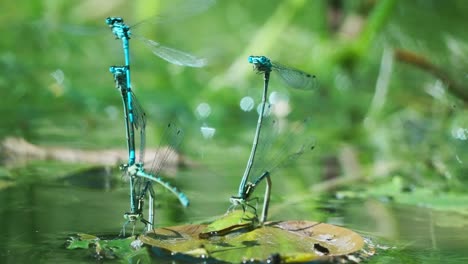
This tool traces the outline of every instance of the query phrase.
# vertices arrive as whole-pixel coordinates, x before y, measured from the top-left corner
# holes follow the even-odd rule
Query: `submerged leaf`
[[[96,242],[99,238],[95,236],[83,233],[80,233],[76,235],[78,236],[73,236],[67,241],[67,245],[66,248],[69,249],[88,249],[90,245],[91,244]]]
[[[123,260],[127,263],[151,263],[151,258],[146,247],[141,247],[143,244],[137,239],[133,237],[109,239],[102,239],[96,236],[87,234],[77,234],[77,236],[69,239],[67,249],[93,249],[92,255],[99,259],[119,259]]]
[[[90,244],[90,242],[88,241],[75,240],[71,240],[66,248],[69,249],[88,249]]]

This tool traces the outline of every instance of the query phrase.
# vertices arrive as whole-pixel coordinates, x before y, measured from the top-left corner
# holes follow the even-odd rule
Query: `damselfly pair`
[[[125,24],[122,18],[116,17],[110,17],[105,20],[116,37],[122,40],[125,62],[125,66],[111,66],[110,70],[113,75],[117,87],[120,92],[123,103],[129,160],[127,164],[123,164],[121,168],[129,178],[130,192],[130,211],[125,214],[126,221],[123,228],[123,234],[125,235],[126,225],[133,223],[133,232],[137,221],[143,222],[148,230],[153,229],[154,219],[154,192],[152,182],[158,183],[176,195],[183,206],[188,206],[189,202],[186,196],[164,180],[157,176],[165,162],[177,149],[180,143],[183,132],[170,123],[167,132],[167,140],[171,146],[166,153],[154,159],[152,168],[149,172],[145,171],[143,161],[145,142],[146,116],[144,110],[138,102],[132,89],[130,71],[130,60],[129,41],[131,37],[131,27]],[[253,171],[252,169],[256,161],[256,153],[260,138],[268,91],[268,87],[271,71],[276,71],[281,78],[290,86],[297,89],[311,90],[316,86],[315,76],[274,63],[264,56],[249,56],[249,62],[253,64],[256,71],[264,74],[264,86],[261,107],[251,153],[243,176],[240,184],[237,196],[232,196],[230,200],[233,206],[240,205],[245,209],[246,207],[255,208],[249,204],[252,194],[259,183],[266,179],[267,183],[261,220],[262,223],[266,221],[269,203],[271,186],[270,172],[281,163],[273,164],[267,169],[263,169],[253,182],[247,182]],[[176,65],[195,67],[201,67],[205,65],[206,61],[184,52],[163,46],[156,42],[148,39],[141,38],[150,48],[154,54]],[[286,155],[287,159],[300,155],[310,146],[305,144],[294,153]],[[139,148],[140,152],[138,162],[136,156],[136,132],[139,132],[140,144]],[[148,195],[148,218],[143,218],[143,204]]]
[[[121,165],[121,169],[126,175],[128,179],[130,188],[130,212],[126,212],[124,216],[126,220],[121,233],[125,236],[126,227],[129,223],[133,223],[132,234],[134,233],[135,225],[138,220],[145,224],[148,231],[153,229],[154,219],[154,199],[155,193],[153,189],[152,183],[156,182],[175,194],[183,206],[188,206],[189,201],[186,195],[158,176],[165,163],[171,156],[175,155],[183,136],[183,132],[172,124],[168,125],[162,142],[170,144],[165,149],[162,154],[156,156],[153,161],[152,167],[149,172],[146,172],[144,166],[144,159],[146,120],[146,115],[143,109],[139,103],[132,89],[131,81],[129,40],[131,35],[131,28],[125,24],[122,18],[116,17],[108,17],[105,22],[111,29],[116,38],[122,40],[125,62],[125,66],[111,66],[109,71],[113,74],[116,87],[120,92],[123,103],[128,153],[128,163]],[[141,38],[144,42],[148,44],[153,53],[170,62],[175,64],[187,66],[198,67],[204,66],[205,61],[187,53],[163,46],[151,40]],[[139,161],[136,160],[136,131],[139,131],[139,138],[140,142],[139,151]],[[145,219],[143,215],[144,202],[148,195],[148,217]]]
[[[240,205],[245,211],[246,207],[252,208],[256,214],[256,208],[249,203],[253,199],[257,199],[251,197],[255,189],[262,181],[266,180],[266,187],[264,197],[262,214],[259,220],[262,225],[267,219],[271,191],[272,183],[270,178],[272,171],[276,168],[308,151],[311,151],[315,146],[313,140],[307,140],[303,143],[299,144],[292,152],[287,152],[284,146],[280,148],[280,152],[282,151],[287,153],[272,154],[270,160],[264,157],[258,157],[256,156],[262,133],[263,122],[267,107],[270,109],[271,105],[267,106],[268,90],[271,72],[275,71],[288,86],[292,88],[304,90],[313,90],[317,85],[315,76],[296,69],[290,68],[273,62],[268,58],[264,56],[249,56],[248,62],[253,64],[255,72],[263,74],[264,80],[264,84],[257,125],[249,158],[236,196],[231,196],[230,201],[232,205],[230,209]],[[278,129],[277,124],[277,120],[269,120],[267,129],[271,130]],[[268,150],[263,150],[261,155],[268,155]],[[261,146],[264,147],[266,142],[271,141],[266,138]],[[251,176],[258,176],[252,181],[248,181]],[[286,144],[290,144],[293,140],[286,140]]]
[[[154,199],[155,193],[152,186],[153,181],[158,183],[176,195],[180,202],[184,206],[188,206],[189,201],[185,194],[184,194],[160,177],[158,175],[167,161],[177,154],[176,152],[179,146],[183,136],[183,132],[175,127],[173,124],[169,124],[162,141],[170,144],[164,150],[158,149],[164,153],[155,156],[150,171],[146,172],[144,168],[145,133],[146,125],[146,115],[131,89],[127,84],[128,80],[125,66],[111,66],[110,69],[114,76],[116,87],[120,92],[123,103],[128,153],[129,158],[127,163],[121,165],[121,169],[125,174],[128,179],[130,188],[130,211],[124,214],[126,221],[122,230],[122,235],[125,236],[126,228],[127,224],[133,223],[132,234],[134,233],[135,225],[138,220],[145,224],[148,231],[153,229],[154,217]],[[136,163],[136,152],[135,131],[139,131],[140,144],[139,151],[139,159]],[[148,217],[146,220],[143,216],[144,202],[148,195]]]

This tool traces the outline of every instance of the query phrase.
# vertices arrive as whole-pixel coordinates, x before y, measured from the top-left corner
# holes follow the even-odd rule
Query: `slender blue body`
[[[170,184],[160,177],[156,177],[152,175],[147,173],[142,169],[136,171],[136,175],[139,177],[145,178],[158,183],[163,186],[170,191],[175,195],[176,195],[180,202],[185,208],[189,205],[189,200],[187,196],[183,193],[181,192],[175,187]]]
[[[258,143],[260,139],[263,119],[267,102],[269,81],[271,72],[275,71],[288,86],[298,89],[309,90],[316,87],[315,76],[301,71],[274,63],[268,58],[264,56],[248,56],[248,62],[254,65],[255,72],[263,73],[264,79],[264,84],[262,96],[261,106],[251,152],[248,160],[247,165],[240,183],[237,196],[232,196],[230,200],[233,205],[241,204],[244,208],[245,205],[249,206],[247,202],[254,191],[257,185],[265,179],[267,179],[267,187],[265,193],[263,211],[261,221],[262,223],[266,221],[268,209],[271,186],[270,171],[263,171],[262,174],[257,176],[253,183],[248,181],[254,164]]]
[[[134,120],[132,110],[133,108],[131,104],[132,103],[131,99],[132,97],[131,92],[128,87],[127,66],[111,66],[110,71],[114,76],[116,83],[116,87],[120,90],[122,98],[123,103],[125,123],[126,129],[127,147],[129,152],[129,157],[128,164],[125,165],[126,168],[135,164],[135,151],[134,128]],[[134,180],[131,176],[129,180],[130,194],[130,212],[137,212],[137,206],[135,202],[134,191]]]
[[[153,209],[154,191],[152,187],[152,182],[158,183],[176,195],[183,206],[188,206],[189,202],[188,198],[176,188],[159,177],[152,175],[144,170],[143,163],[143,158],[145,139],[145,134],[146,118],[143,110],[137,101],[131,87],[130,70],[130,60],[129,41],[131,33],[130,28],[124,23],[122,18],[108,17],[106,21],[113,33],[117,38],[122,40],[125,62],[125,66],[111,66],[110,71],[114,76],[116,87],[120,90],[122,98],[124,111],[126,130],[128,152],[129,156],[128,163],[120,167],[126,172],[129,177],[130,193],[130,212],[124,214],[127,221],[124,225],[123,232],[125,236],[125,227],[127,223],[139,220],[146,224],[148,230],[153,229],[154,211]],[[140,149],[139,162],[136,161],[135,130],[140,130]],[[143,219],[143,206],[147,193],[149,198],[149,220]]]
[[[126,79],[126,104],[128,119],[131,125],[129,127],[127,124],[127,140],[129,153],[129,157],[128,166],[135,164],[136,158],[135,150],[134,133],[133,125],[135,121],[133,110],[131,79],[130,70],[130,60],[129,41],[131,33],[129,26],[125,24],[122,18],[114,17],[108,17],[106,20],[106,24],[108,24],[116,38],[122,40],[123,50],[124,51],[125,67],[124,67]]]
[[[246,185],[255,159],[256,151],[260,137],[260,133],[261,131],[263,118],[267,99],[269,79],[271,68],[272,67],[268,68],[268,63],[265,67],[264,76],[264,87],[262,96],[261,107],[257,123],[256,133],[255,134],[251,151],[244,174],[240,183],[238,192],[238,196],[246,200]]]

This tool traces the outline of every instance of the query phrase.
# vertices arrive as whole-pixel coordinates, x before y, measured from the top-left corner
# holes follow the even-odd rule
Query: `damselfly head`
[[[119,17],[109,17],[107,18],[106,19],[106,23],[111,29],[113,33],[116,37],[116,39],[130,39],[131,34],[129,26],[125,24],[123,19]]]
[[[106,24],[108,24],[111,28],[114,24],[118,23],[122,23],[124,22],[123,18],[117,17],[107,17],[106,20]]]
[[[256,64],[258,64],[263,65],[267,67],[271,67],[271,63],[270,59],[264,56],[258,56],[250,55],[248,59],[249,63]]]
[[[271,63],[270,59],[264,56],[258,56],[252,55],[248,57],[248,59],[249,63],[256,64],[271,65]]]
[[[125,66],[111,66],[110,65],[109,70],[112,74],[116,74],[119,75],[124,74],[127,69],[127,67]]]
[[[268,72],[272,71],[271,70],[272,65],[270,59],[264,56],[255,56],[251,55],[253,56],[249,56],[249,63],[252,63],[255,71],[259,73]]]
[[[272,68],[271,60],[264,56],[256,56],[252,55],[248,57],[248,62],[252,64],[253,64],[254,70],[260,73],[266,72],[270,72]]]

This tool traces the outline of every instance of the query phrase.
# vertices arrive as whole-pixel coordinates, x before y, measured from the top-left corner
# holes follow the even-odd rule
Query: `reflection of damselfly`
[[[114,66],[109,69],[114,75],[117,89],[120,91],[123,103],[127,138],[127,144],[129,152],[129,160],[127,164],[123,164],[121,168],[129,178],[130,192],[130,212],[125,213],[126,220],[122,233],[124,236],[127,223],[133,223],[132,235],[137,220],[142,221],[146,226],[148,230],[152,230],[154,221],[154,191],[152,186],[152,182],[158,183],[176,195],[183,206],[188,206],[189,202],[187,197],[170,184],[158,176],[165,163],[177,154],[177,150],[180,145],[183,135],[182,131],[176,128],[173,124],[169,124],[161,141],[160,151],[167,144],[168,144],[160,154],[155,156],[150,172],[146,172],[144,168],[143,159],[145,143],[145,138],[146,116],[142,108],[136,99],[135,95],[127,85],[125,66]],[[140,140],[140,148],[139,161],[135,163],[136,157],[135,134],[135,130],[139,130]],[[147,193],[149,198],[148,209],[148,219],[143,219],[143,206]]]
[[[276,161],[265,161],[270,164],[259,169],[260,160],[265,158],[263,157],[256,158],[257,150],[259,144],[261,133],[263,120],[265,113],[267,101],[269,80],[271,71],[275,71],[287,85],[293,88],[307,90],[311,90],[317,86],[315,76],[307,73],[272,62],[266,56],[251,56],[247,59],[254,65],[254,69],[259,73],[263,73],[264,77],[264,87],[257,125],[252,147],[245,171],[240,184],[237,196],[233,196],[229,199],[233,205],[241,205],[245,211],[246,206],[256,209],[248,203],[253,192],[260,182],[266,179],[267,182],[262,213],[260,220],[261,223],[265,222],[267,218],[271,187],[270,173],[275,168],[313,148],[313,144],[309,142],[300,145],[298,149],[287,155],[283,158],[276,157]],[[278,122],[272,121],[266,130],[278,129]],[[248,182],[249,177],[253,174],[258,176],[253,182]],[[268,140],[262,140],[263,147]],[[261,155],[266,155],[266,152]]]

